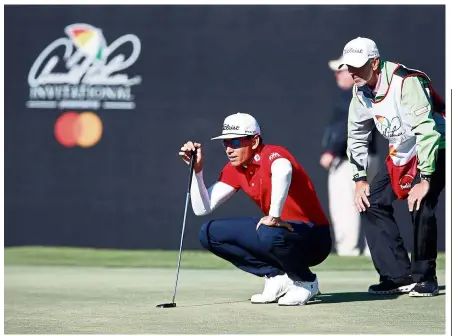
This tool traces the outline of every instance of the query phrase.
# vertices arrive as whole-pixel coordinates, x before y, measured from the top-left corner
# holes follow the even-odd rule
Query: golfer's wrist
[[[269,215],[271,222],[276,224],[280,222],[280,217],[276,217],[276,216]]]

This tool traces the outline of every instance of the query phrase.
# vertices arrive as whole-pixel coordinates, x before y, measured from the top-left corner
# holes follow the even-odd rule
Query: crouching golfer
[[[194,213],[199,216],[207,215],[241,189],[256,203],[264,214],[263,218],[233,218],[212,220],[203,224],[198,237],[202,245],[217,256],[230,262],[240,269],[265,279],[265,284],[263,293],[252,295],[251,303],[271,303],[276,302],[280,305],[304,305],[319,292],[318,278],[309,268],[324,261],[330,252],[332,246],[329,223],[322,209],[311,180],[303,168],[287,150],[280,146],[264,144],[258,123],[250,114],[239,113],[228,116],[224,121],[222,135],[212,139],[221,139],[229,161],[224,167],[217,181],[207,190],[203,178],[203,157],[201,144],[189,141],[182,146],[179,154],[185,162],[189,164],[191,151],[197,149],[197,155],[191,189],[191,201]]]

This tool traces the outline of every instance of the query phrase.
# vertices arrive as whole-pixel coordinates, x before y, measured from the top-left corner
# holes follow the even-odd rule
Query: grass
[[[46,265],[73,266],[116,267],[133,267],[156,268],[175,268],[177,264],[178,251],[146,250],[115,250],[80,248],[54,247],[44,247],[34,246],[32,247],[23,247],[5,248],[4,253],[4,261],[5,265]],[[182,258],[181,267],[187,269],[234,269],[234,266],[206,251],[183,251]],[[370,258],[364,256],[356,257],[340,257],[332,253],[325,262],[314,268],[316,271],[323,270],[337,271],[356,270],[375,270]],[[438,254],[437,265],[438,269],[445,269],[445,253]]]
[[[6,265],[5,270],[4,313],[4,330],[6,334],[215,334],[255,334],[259,333],[324,334],[445,334],[445,297],[443,289],[440,296],[429,298],[411,298],[407,296],[374,296],[366,292],[367,286],[376,280],[375,272],[366,270],[317,271],[322,294],[306,306],[290,307],[281,307],[276,304],[262,305],[252,305],[248,300],[252,294],[262,290],[263,280],[236,269],[185,269],[181,271],[176,299],[177,307],[172,309],[156,309],[157,304],[171,301],[174,282],[174,269],[52,266],[22,266]],[[440,285],[444,284],[444,271],[438,271]]]
[[[445,328],[445,256],[441,253],[438,258],[438,277],[441,288],[441,295],[431,298],[411,298],[406,295],[396,296],[375,296],[367,293],[367,287],[378,279],[371,260],[366,257],[339,257],[333,254],[322,264],[314,268],[318,276],[322,294],[303,307],[280,307],[276,304],[262,305],[251,305],[248,299],[253,294],[262,290],[263,283],[262,279],[238,270],[228,263],[205,251],[184,251],[176,300],[177,309],[156,309],[158,303],[171,302],[178,251],[138,251],[102,250],[81,248],[21,247],[4,249],[4,334],[225,334],[255,334],[259,333],[324,334],[445,334]]]

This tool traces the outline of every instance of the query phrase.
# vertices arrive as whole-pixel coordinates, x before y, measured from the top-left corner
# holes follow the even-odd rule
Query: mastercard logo
[[[77,146],[84,147],[92,147],[101,139],[103,127],[100,118],[95,114],[91,112],[84,112],[80,113],[74,112],[65,112],[57,120],[55,124],[55,137],[60,144],[66,147],[73,147]]]

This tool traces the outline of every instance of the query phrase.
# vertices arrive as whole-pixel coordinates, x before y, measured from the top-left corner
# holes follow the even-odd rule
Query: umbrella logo
[[[103,61],[105,56],[106,42],[101,30],[95,27],[88,24],[73,24],[65,27],[65,32],[71,40],[74,45],[86,56],[95,59],[99,61]]]

